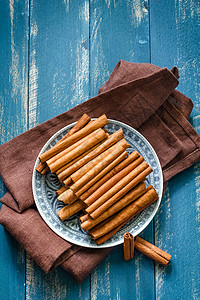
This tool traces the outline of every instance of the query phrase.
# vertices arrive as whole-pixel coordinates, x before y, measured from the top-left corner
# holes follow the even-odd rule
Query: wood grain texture
[[[89,98],[89,5],[88,1],[82,1],[78,3],[74,1],[54,1],[46,2],[38,0],[30,0],[30,44],[29,89],[29,126],[30,128],[71,108]],[[83,284],[79,286],[71,275],[60,268],[49,274],[45,274],[33,261],[29,256],[27,256],[26,265],[26,300],[45,299],[59,300],[62,299],[88,299],[90,294],[90,278],[89,276]]]
[[[150,58],[149,47],[149,18],[147,3],[146,1],[117,1],[91,0],[90,3],[90,96],[92,97],[98,94],[98,90],[106,81],[117,63],[121,59],[136,62],[149,62]]]
[[[113,69],[120,59],[136,62],[150,62],[149,39],[149,14],[147,4],[143,1],[93,1],[90,1],[90,89],[91,97],[98,94],[98,90],[107,80]],[[122,246],[118,246],[102,264],[92,273],[91,280],[91,300],[104,299],[154,299],[154,263],[149,259],[144,258],[144,256],[137,253],[133,261],[126,262],[123,258],[123,251]],[[143,234],[147,240],[153,241],[153,223],[151,223]]]
[[[199,222],[200,218],[199,209],[200,164],[199,163],[178,175],[170,181],[162,200],[162,204],[155,219],[155,244],[168,252],[172,255],[171,263],[167,268],[156,265],[156,299],[200,299],[200,258],[199,235]],[[178,89],[192,99],[195,105],[190,120],[190,121],[200,135],[199,110],[199,94],[200,90],[199,85],[200,53],[199,41],[200,7],[198,1],[174,1],[172,0],[164,3],[151,1],[151,5],[150,9],[151,13],[150,25],[151,31],[151,45],[152,63],[170,68],[175,65],[178,66],[180,74],[180,84]],[[166,26],[159,26],[162,22]]]
[[[30,21],[31,25],[30,32],[30,53],[29,88],[30,103],[29,106],[29,122],[31,127],[67,110],[88,99],[89,83],[89,5],[88,0],[82,1],[78,4],[73,1],[55,1],[47,2],[32,0],[30,2]]]
[[[27,129],[27,73],[28,69],[27,60],[27,45],[28,41],[27,36],[28,10],[28,6],[27,1],[22,1],[18,2],[12,0],[8,1],[1,1],[0,12],[0,41],[1,45],[0,49],[0,66],[1,70],[0,79],[0,118],[1,122],[0,131],[0,144],[4,143]],[[21,246],[17,243],[11,235],[0,226],[0,295],[0,299],[24,299],[25,295],[25,268],[24,251]],[[6,189],[1,179],[0,182],[0,198],[6,193]]]
[[[85,0],[81,1],[63,0],[58,1],[22,0],[1,1],[0,12],[0,65],[1,69],[0,96],[1,144],[28,129],[71,108],[98,93],[98,89],[105,83],[119,59],[136,62],[151,62],[162,67],[172,68],[175,64],[180,70],[180,84],[178,89],[190,97],[195,104],[190,121],[200,135],[199,90],[200,51],[199,42],[200,7],[197,0],[184,1],[180,0],[158,1],[135,1]],[[159,211],[141,236],[172,255],[171,263],[167,267],[163,267],[136,251],[134,259],[128,262],[124,261],[122,245],[118,246],[93,272],[82,284],[78,285],[73,277],[60,267],[49,274],[45,274],[28,255],[25,260],[24,249],[0,226],[0,299],[24,299],[28,300],[43,299],[59,300],[64,299],[145,299],[200,299],[200,249],[199,244],[200,198],[200,162],[169,181]],[[0,197],[7,191],[1,180],[0,185]]]

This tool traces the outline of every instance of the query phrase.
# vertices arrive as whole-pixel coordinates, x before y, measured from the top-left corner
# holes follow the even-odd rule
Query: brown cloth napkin
[[[171,71],[165,68],[161,69],[153,65],[144,63],[140,64],[119,61],[105,85],[99,91],[99,95],[52,119],[16,137],[10,141],[0,146],[0,173],[7,187],[8,191],[1,200],[3,204],[0,213],[0,223],[17,239],[43,270],[47,272],[60,265],[74,275],[78,282],[84,280],[91,271],[104,259],[111,249],[89,249],[70,244],[55,234],[45,223],[41,218],[35,207],[32,192],[32,175],[34,164],[40,150],[49,138],[64,126],[76,121],[85,113],[92,117],[97,117],[105,113],[108,118],[121,121],[133,127],[144,135],[154,148],[161,162],[165,183],[173,176],[195,163],[200,157],[200,138],[188,121],[193,105],[191,100],[175,89],[178,84],[178,71],[175,66]]]

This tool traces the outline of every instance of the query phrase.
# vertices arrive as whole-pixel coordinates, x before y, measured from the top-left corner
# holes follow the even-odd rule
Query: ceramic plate
[[[129,126],[116,120],[109,120],[109,124],[105,127],[110,135],[119,129],[122,128],[126,140],[132,147],[126,150],[129,154],[135,150],[137,150],[144,158],[147,163],[152,167],[153,171],[147,178],[146,184],[148,185],[152,184],[156,190],[159,196],[159,199],[135,217],[120,229],[115,235],[102,245],[98,246],[90,236],[90,235],[83,231],[80,226],[79,218],[82,213],[78,213],[62,223],[56,212],[64,206],[57,198],[55,191],[59,189],[61,185],[55,174],[48,173],[44,175],[39,174],[34,167],[32,184],[34,197],[36,205],[41,216],[51,229],[62,238],[72,243],[82,246],[93,248],[103,248],[117,245],[123,243],[123,236],[125,232],[130,232],[135,236],[145,229],[153,218],[159,206],[161,200],[163,188],[163,180],[161,167],[157,156],[151,145],[149,143],[141,134]],[[49,139],[42,149],[40,154],[52,147],[74,126],[75,123],[69,125],[62,129]],[[39,158],[36,159],[35,168],[39,163]]]

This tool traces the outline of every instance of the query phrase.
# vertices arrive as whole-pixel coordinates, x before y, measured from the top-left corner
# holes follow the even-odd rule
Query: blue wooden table
[[[196,0],[172,0],[164,1],[152,0],[146,1],[112,0],[52,0],[48,1],[38,0],[1,0],[0,5],[0,114],[1,125],[0,130],[1,144],[40,123],[67,110],[97,94],[99,88],[105,83],[117,62],[121,59],[134,62],[148,62],[171,69],[175,64],[180,70],[180,84],[178,89],[192,99],[195,104],[190,121],[200,135],[200,88],[199,84],[200,56],[200,3]],[[143,237],[172,255],[171,264],[167,267],[161,266],[139,253],[135,253],[135,259],[128,262],[123,260],[122,245],[118,246],[106,259],[81,285],[77,284],[71,275],[59,267],[47,276],[35,263],[10,234],[0,227],[0,300],[25,299],[29,300],[42,299],[122,299],[187,299],[200,299],[200,162],[171,179],[167,187],[159,210],[154,219],[143,233]],[[0,187],[2,196],[7,191],[1,180]]]

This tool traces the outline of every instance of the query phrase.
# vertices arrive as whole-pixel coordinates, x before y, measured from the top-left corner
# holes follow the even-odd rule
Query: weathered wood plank
[[[22,1],[18,2],[13,0],[1,2],[0,13],[0,39],[1,43],[0,60],[0,66],[1,70],[0,79],[0,119],[1,123],[0,130],[0,140],[1,144],[6,142],[27,129],[27,88],[28,54],[27,47],[28,41],[27,37],[28,11],[28,6],[27,1]],[[0,226],[0,283],[1,299],[24,299],[25,295],[25,270],[24,251],[21,246],[17,243],[11,235]],[[6,189],[1,179],[0,182],[0,198],[6,193]]]
[[[89,3],[87,0],[79,2],[73,1],[53,1],[47,2],[36,0],[30,0],[30,21],[31,25],[30,34],[30,58],[29,81],[29,124],[30,128],[71,108],[89,98]],[[45,274],[34,262],[28,255],[27,260],[26,282],[27,286],[26,292],[27,294],[27,299],[35,300],[36,299],[88,299],[90,296],[90,277],[79,287],[74,278],[60,267],[50,274]]]
[[[90,3],[90,87],[91,97],[98,94],[98,90],[106,81],[117,63],[121,59],[136,62],[150,62],[149,39],[149,17],[148,8],[145,1],[98,1],[92,0]],[[106,260],[92,273],[91,290],[91,296],[92,300],[101,299],[154,299],[154,263],[137,252],[134,260],[128,262],[124,261],[122,246],[116,247]],[[151,223],[142,235],[149,241],[153,241],[153,227]]]
[[[196,165],[178,175],[170,181],[163,198],[161,207],[155,221],[155,241],[158,246],[169,252],[172,256],[172,262],[170,266],[166,268],[162,267],[156,265],[156,299],[200,299],[200,259],[199,236],[199,190],[200,166],[198,162]],[[151,29],[151,45],[152,63],[170,68],[174,65],[178,66],[180,73],[180,86],[177,88],[191,98],[194,102],[195,106],[190,119],[196,130],[200,135],[199,110],[199,77],[200,59],[199,40],[200,9],[198,1],[171,1],[164,2],[156,2],[152,1],[150,9],[151,13],[150,27]]]

